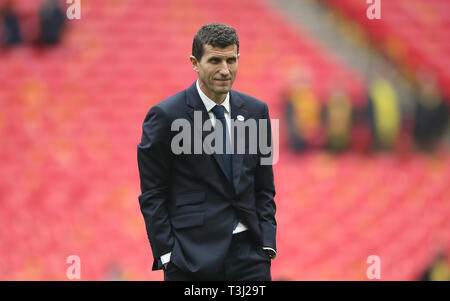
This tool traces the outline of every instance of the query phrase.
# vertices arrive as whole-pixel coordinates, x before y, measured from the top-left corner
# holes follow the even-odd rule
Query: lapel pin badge
[[[244,121],[244,117],[242,115],[238,115],[237,118],[239,121]]]

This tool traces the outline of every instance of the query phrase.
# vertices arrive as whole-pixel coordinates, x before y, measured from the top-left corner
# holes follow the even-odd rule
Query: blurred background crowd
[[[193,37],[202,24],[220,22],[236,27],[240,40],[239,72],[233,88],[268,102],[272,118],[280,119],[280,160],[274,165],[278,227],[278,255],[272,266],[273,280],[368,280],[366,259],[371,255],[380,256],[381,280],[450,280],[450,130],[449,126],[450,78],[450,2],[446,0],[380,0],[381,19],[368,19],[366,0],[130,0],[80,0],[81,19],[69,20],[65,14],[70,4],[57,0],[0,0],[0,235],[0,280],[66,280],[67,257],[74,254],[81,258],[81,280],[162,280],[162,272],[151,272],[152,257],[137,199],[140,192],[135,148],[140,140],[142,122],[150,106],[189,86],[196,78],[189,61]]]

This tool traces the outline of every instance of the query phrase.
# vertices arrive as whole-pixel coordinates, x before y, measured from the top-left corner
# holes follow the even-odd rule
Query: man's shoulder
[[[153,112],[158,113],[156,112],[161,112],[169,118],[178,115],[178,112],[182,111],[184,107],[183,104],[185,103],[186,93],[186,89],[185,89],[174,94],[163,100],[158,102],[150,107],[148,113]]]
[[[246,108],[251,110],[254,111],[259,111],[263,110],[267,107],[267,103],[255,97],[235,90],[231,90],[231,95],[232,99],[233,97],[237,98],[241,101],[242,101]]]
[[[165,111],[169,110],[170,111],[174,109],[175,107],[179,109],[180,108],[180,104],[185,103],[186,91],[186,89],[183,90],[178,92],[159,102],[154,105],[164,110]]]

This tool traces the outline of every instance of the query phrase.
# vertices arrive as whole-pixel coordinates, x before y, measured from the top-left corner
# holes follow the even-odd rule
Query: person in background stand
[[[319,147],[323,146],[324,140],[324,131],[322,125],[322,107],[317,95],[312,86],[312,76],[308,69],[302,69],[294,71],[284,98],[286,99],[285,109],[285,113],[290,147],[296,151],[303,151],[310,148]]]
[[[65,15],[57,0],[47,0],[40,9],[39,13],[40,31],[40,35],[38,41],[40,44],[47,45],[54,45],[59,43],[64,29],[65,23]]]
[[[423,73],[418,84],[418,89],[415,114],[414,133],[414,137],[416,144],[420,150],[429,151],[435,149],[443,135],[448,125],[449,117],[449,111],[448,106],[441,94],[434,78],[428,73]]]
[[[352,105],[345,91],[336,87],[330,91],[330,95],[327,102],[325,110],[325,118],[327,141],[327,148],[332,151],[341,151],[347,149],[349,146],[351,137],[352,121]]]
[[[2,8],[0,8],[0,15],[2,22],[3,27],[2,28],[1,44],[6,47],[17,45],[22,43],[22,37],[20,29],[19,19],[13,9],[14,3],[12,0],[8,0]]]

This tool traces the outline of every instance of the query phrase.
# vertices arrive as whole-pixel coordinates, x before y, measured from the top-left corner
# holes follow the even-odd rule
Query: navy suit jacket
[[[168,98],[152,107],[144,120],[142,138],[137,151],[142,195],[138,197],[154,259],[153,270],[161,269],[160,256],[172,251],[170,260],[181,270],[206,274],[217,272],[226,255],[232,238],[233,222],[237,216],[249,229],[252,238],[257,245],[276,249],[275,191],[272,165],[262,165],[260,159],[265,155],[258,149],[257,153],[248,153],[249,140],[247,135],[245,143],[246,154],[233,154],[233,184],[225,176],[220,155],[197,154],[174,154],[171,150],[171,140],[179,131],[171,131],[171,124],[175,119],[182,118],[190,122],[193,137],[195,131],[203,139],[210,133],[194,127],[194,111],[201,111],[202,125],[209,117],[194,82],[190,87]],[[267,134],[271,145],[271,128],[267,104],[253,97],[230,90],[231,119],[236,120],[237,115],[241,115],[246,119],[266,119],[268,123]]]

